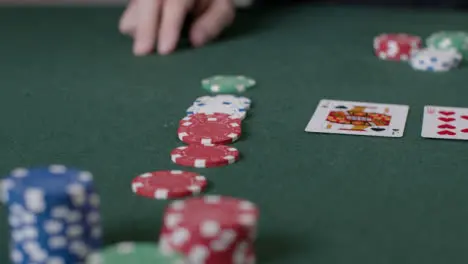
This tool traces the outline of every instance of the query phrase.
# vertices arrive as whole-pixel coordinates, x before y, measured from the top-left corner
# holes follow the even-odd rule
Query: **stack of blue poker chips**
[[[1,199],[7,206],[9,213],[11,256],[12,264],[73,264],[84,263],[87,256],[99,250],[102,244],[102,234],[100,214],[100,199],[95,189],[91,173],[65,167],[61,165],[51,165],[53,166],[28,169],[16,169],[2,181]]]

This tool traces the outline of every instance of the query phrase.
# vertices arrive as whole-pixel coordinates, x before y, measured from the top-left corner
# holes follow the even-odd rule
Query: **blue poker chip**
[[[69,168],[62,165],[50,165],[52,166],[27,169],[22,168],[13,170],[8,177],[2,181],[2,195],[9,212],[8,220],[10,228],[11,251],[10,255],[13,263],[82,263],[89,254],[100,249],[102,237],[100,214],[99,209],[100,205],[99,196],[95,190],[91,173]]]
[[[21,168],[14,169],[7,178],[3,182],[3,188],[6,195],[12,195],[16,193],[22,195],[24,191],[29,189],[35,191],[36,193],[40,191],[47,196],[59,196],[93,187],[93,178],[91,173],[74,169],[68,168],[62,165],[52,165],[48,167],[41,167],[29,169]],[[8,196],[4,199],[9,200]]]
[[[186,111],[187,116],[200,113],[203,114],[207,114],[209,115],[218,113],[223,114],[227,114],[234,118],[237,118],[242,120],[246,118],[247,113],[246,109],[242,108],[231,107],[223,105],[215,104],[210,104],[206,105],[202,105],[196,106],[194,105],[188,108]]]
[[[200,113],[205,114],[217,114],[215,113],[228,114],[234,118],[238,118],[242,120],[246,117],[247,111],[251,106],[251,100],[245,97],[229,95],[219,95],[215,96],[205,96],[197,98],[193,104],[186,111],[187,116]]]
[[[458,51],[449,49],[450,50],[440,50],[432,48],[426,48],[414,53],[409,62],[413,69],[421,71],[436,72],[446,72],[458,67],[462,59],[462,55]]]
[[[198,98],[194,101],[194,105],[197,106],[211,104],[219,104],[233,107],[242,108],[246,110],[248,110],[251,108],[252,100],[246,97],[233,95],[223,94],[224,95],[208,96],[203,96]]]

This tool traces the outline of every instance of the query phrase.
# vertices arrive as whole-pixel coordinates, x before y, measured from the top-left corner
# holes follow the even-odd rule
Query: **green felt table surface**
[[[261,209],[257,252],[260,264],[329,264],[358,263],[363,264],[466,263],[468,259],[468,191],[468,147],[464,141],[431,140],[420,138],[423,106],[427,104],[468,107],[468,67],[442,74],[435,74],[413,71],[407,64],[378,61],[372,53],[372,38],[382,32],[405,32],[427,36],[434,31],[467,28],[468,14],[444,11],[340,7],[306,5],[262,12],[254,11],[240,14],[238,22],[221,40],[203,48],[194,50],[183,44],[178,52],[168,57],[152,56],[138,59],[131,54],[131,41],[117,33],[117,23],[121,8],[0,8],[0,15],[0,121],[0,171],[3,176],[16,167],[59,163],[92,171],[101,194],[105,242],[109,244],[124,240],[153,241],[157,239],[166,203],[137,197],[131,192],[130,181],[136,174],[153,170],[182,169],[170,161],[169,152],[181,144],[176,136],[178,121],[195,98],[206,94],[200,87],[200,79],[214,74],[225,73],[246,74],[258,80],[258,86],[245,94],[253,100],[254,106],[244,124],[244,137],[234,145],[243,155],[242,161],[227,167],[195,170],[204,173],[212,183],[209,193],[245,198],[255,202]],[[407,104],[410,108],[405,136],[397,139],[305,133],[304,128],[321,98]],[[8,263],[8,233],[6,209],[2,208],[0,215],[0,263]]]

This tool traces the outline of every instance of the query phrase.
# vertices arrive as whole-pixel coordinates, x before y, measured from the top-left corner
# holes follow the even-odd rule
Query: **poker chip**
[[[253,79],[246,76],[238,75],[240,76],[228,75],[219,75],[208,78],[202,80],[202,87],[206,90],[215,93],[240,93],[244,92],[248,89],[256,85],[256,81]]]
[[[180,123],[178,131],[178,136],[180,140],[188,144],[201,144],[205,145],[218,144],[228,144],[237,140],[241,135],[241,120],[232,116],[224,114],[209,114],[197,113],[184,118]]]
[[[171,153],[171,158],[173,162],[177,164],[182,166],[186,166],[198,168],[205,168],[223,166],[233,163],[239,159],[239,152],[236,148],[223,145],[189,145],[175,148]]]
[[[385,33],[374,38],[374,51],[377,57],[383,60],[406,61],[416,52],[422,47],[422,41],[420,37],[404,33],[393,33],[389,34]]]
[[[463,59],[468,60],[468,32],[458,31],[442,31],[431,34],[426,40],[426,45],[431,48],[442,50],[447,50],[454,49],[458,51],[462,55]]]
[[[186,256],[189,263],[196,263],[215,264],[219,263],[232,264],[241,263],[245,264],[250,263],[255,263],[255,259],[254,242],[256,238],[256,232],[259,215],[258,208],[250,201],[224,196],[209,195],[209,196],[190,198],[183,201],[175,201],[168,206],[165,211],[163,223],[163,228],[160,238],[161,243],[166,250],[178,252]]]
[[[172,202],[165,211],[164,226],[170,229],[177,228],[181,226],[188,227],[195,225],[197,227],[207,221],[215,221],[221,226],[228,226],[232,227],[237,225],[250,228],[255,226],[258,220],[259,214],[258,208],[252,202],[245,200],[232,197],[215,195],[207,195],[200,197],[195,197],[184,200],[180,200]]]
[[[231,95],[225,94],[221,94],[223,95],[209,96],[205,96],[199,97],[195,100],[194,104],[195,106],[199,106],[209,104],[220,104],[239,108],[243,108],[247,110],[251,108],[252,103],[250,99],[246,97]]]
[[[83,263],[87,255],[99,249],[102,244],[102,232],[99,209],[100,205],[100,200],[93,183],[92,173],[71,168],[61,165],[51,165],[46,167],[28,168],[19,168],[12,171],[3,181],[3,200],[8,209],[9,215],[11,250],[11,258],[13,263]]]
[[[129,263],[138,264],[154,264],[158,263],[165,264],[185,264],[184,257],[181,255],[173,252],[169,254],[159,250],[158,244],[146,242],[120,242],[120,243],[109,246],[98,252],[89,255],[86,261],[86,264],[131,264]]]
[[[247,112],[245,108],[232,107],[227,105],[217,103],[215,104],[207,104],[193,105],[187,109],[186,113],[187,115],[191,115],[199,113],[210,114],[217,114],[215,113],[227,114],[233,117],[234,118],[238,118],[242,120],[245,119]]]
[[[457,67],[459,64],[462,58],[461,54],[456,51],[452,49],[448,50],[439,50],[431,48],[427,48],[420,51],[413,55],[413,56],[410,60],[410,65],[416,70],[422,71],[439,72],[445,72]]]
[[[207,179],[198,173],[176,170],[166,171],[158,171],[141,174],[132,181],[132,189],[135,194],[145,197],[155,199],[163,199],[180,198],[201,193],[207,187]]]

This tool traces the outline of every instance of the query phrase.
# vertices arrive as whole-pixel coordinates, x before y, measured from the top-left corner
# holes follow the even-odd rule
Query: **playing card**
[[[464,140],[468,140],[468,108],[447,107],[437,106],[425,106],[424,111],[423,123],[421,136],[425,138],[436,138],[445,139]]]
[[[404,132],[409,107],[405,105],[399,105],[360,102],[329,100],[325,99],[320,101],[314,114],[310,120],[305,130],[306,132],[324,133],[371,136],[390,137],[402,137]]]

